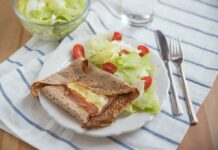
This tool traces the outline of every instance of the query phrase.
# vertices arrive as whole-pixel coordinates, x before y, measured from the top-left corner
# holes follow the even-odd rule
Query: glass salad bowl
[[[74,30],[75,30],[77,26],[81,24],[87,16],[89,10],[90,4],[90,0],[13,0],[13,8],[15,12],[25,29],[29,32],[43,39],[48,40],[59,40],[63,38],[68,34]],[[67,6],[64,5],[66,4]]]

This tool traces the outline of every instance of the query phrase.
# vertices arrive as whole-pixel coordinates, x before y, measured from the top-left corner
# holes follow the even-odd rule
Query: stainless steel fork
[[[185,75],[182,68],[183,56],[180,39],[171,37],[170,40],[170,49],[171,57],[171,61],[177,64],[179,68],[181,74],[183,86],[185,96],[185,100],[189,116],[191,125],[193,125],[199,122],[198,121],[198,120],[193,108],[192,103],[190,99],[190,98],[187,86]]]

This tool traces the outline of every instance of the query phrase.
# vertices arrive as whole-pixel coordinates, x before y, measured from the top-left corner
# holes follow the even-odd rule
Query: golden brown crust
[[[33,83],[31,90],[32,96],[37,96],[38,92],[38,89],[52,101],[63,109],[69,113],[74,117],[81,122],[82,126],[83,127],[88,129],[106,126],[112,123],[121,112],[138,97],[139,93],[137,89],[129,86],[119,79],[111,74],[108,73],[86,62],[84,62],[84,59],[78,59],[69,66],[63,70],[56,73],[39,82]],[[111,100],[109,105],[99,114],[95,116],[91,116],[87,111],[80,107],[75,101],[64,94],[63,85],[67,85],[71,81],[77,82],[80,85],[87,88],[96,93],[106,95]],[[41,85],[44,84],[45,86]]]

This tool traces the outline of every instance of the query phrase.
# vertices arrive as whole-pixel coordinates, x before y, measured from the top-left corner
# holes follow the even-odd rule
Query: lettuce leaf
[[[153,90],[151,89],[153,88],[149,88],[148,90],[144,92],[142,96],[135,100],[135,102],[125,110],[130,113],[139,112],[146,112],[150,114],[156,114],[160,112],[160,107],[158,101],[155,99]]]
[[[29,0],[19,0],[17,4],[17,8],[18,7],[21,14],[25,16],[26,16],[26,13],[25,15],[27,6]]]
[[[112,61],[114,54],[113,48],[114,48],[113,44],[107,40],[101,37],[97,37],[90,40],[85,44],[86,54],[86,55],[91,63],[95,65],[99,66],[104,63],[107,62]]]

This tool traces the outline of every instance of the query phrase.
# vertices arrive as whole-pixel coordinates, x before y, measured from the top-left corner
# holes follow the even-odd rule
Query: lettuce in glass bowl
[[[13,3],[13,8],[16,14],[20,20],[26,30],[34,35],[46,40],[59,40],[63,38],[68,34],[74,30],[79,25],[83,22],[86,17],[87,16],[90,4],[90,0],[14,0]]]

